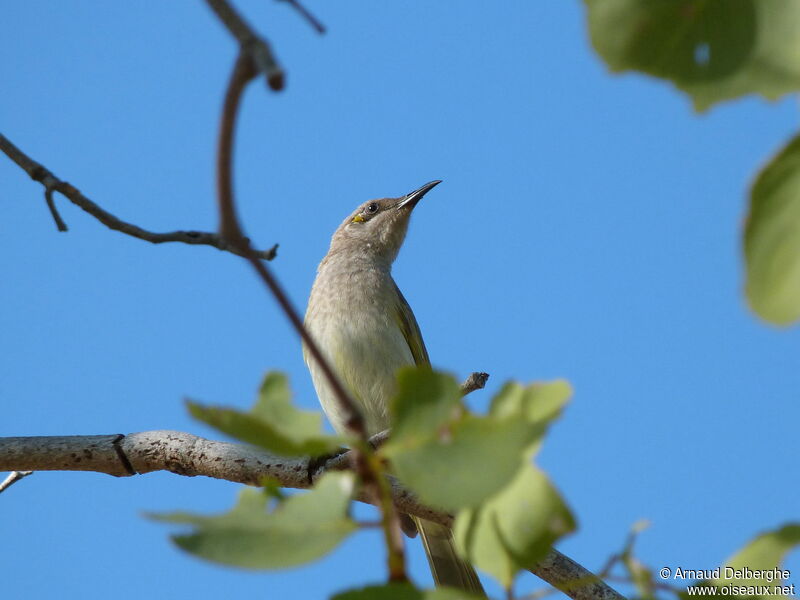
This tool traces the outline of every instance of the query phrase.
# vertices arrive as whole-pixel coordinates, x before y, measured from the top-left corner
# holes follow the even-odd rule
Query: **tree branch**
[[[10,486],[28,476],[32,475],[34,471],[12,471],[0,485],[0,493],[8,489]]]
[[[162,430],[119,435],[44,437],[14,437],[0,438],[0,471],[91,471],[122,477],[159,471],[166,471],[185,476],[205,476],[258,487],[264,477],[274,478],[284,487],[302,489],[312,487],[308,475],[310,459],[278,457],[247,445],[208,440],[188,433]],[[568,557],[552,548],[547,557],[528,570],[575,600],[624,600],[624,598],[596,576]],[[397,510],[451,527],[453,520],[452,516],[423,505],[412,492],[390,477],[391,494]],[[314,472],[312,482],[327,471],[352,468],[349,451],[323,462]],[[375,505],[375,496],[361,492],[357,500]]]
[[[313,28],[320,34],[324,34],[326,30],[325,26],[307,9],[297,0],[283,0],[295,9],[309,24]]]
[[[268,42],[257,34],[251,27],[226,0],[205,0],[220,20],[240,44],[240,53],[247,55],[253,63],[259,73],[265,74],[268,86],[275,91],[281,91],[285,84],[285,74],[275,59]]]
[[[236,248],[219,235],[212,233],[196,231],[176,231],[165,233],[154,233],[122,220],[103,209],[66,181],[61,180],[41,164],[33,160],[4,136],[0,133],[0,150],[28,174],[31,178],[44,186],[46,199],[60,231],[67,231],[66,227],[55,209],[51,196],[54,191],[59,193],[109,228],[142,240],[156,244],[168,242],[179,242],[192,245],[205,245],[214,247],[220,250],[239,254]],[[259,259],[272,260],[277,254],[277,245],[267,250],[254,250],[253,252]]]
[[[473,372],[468,377],[461,385],[461,393],[463,397],[473,392],[484,388],[489,377],[489,373],[479,372]]]

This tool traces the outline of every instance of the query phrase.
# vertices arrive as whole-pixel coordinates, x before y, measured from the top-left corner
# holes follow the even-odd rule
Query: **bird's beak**
[[[401,208],[405,207],[412,208],[419,202],[426,193],[441,182],[441,180],[436,180],[425,184],[416,190],[408,194],[400,200],[396,207]]]

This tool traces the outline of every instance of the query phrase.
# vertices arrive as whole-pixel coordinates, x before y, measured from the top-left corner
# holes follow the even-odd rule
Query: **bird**
[[[430,366],[429,356],[414,313],[391,275],[392,267],[404,241],[412,212],[424,196],[442,181],[436,179],[403,196],[370,200],[362,204],[342,222],[333,234],[328,252],[320,262],[310,295],[304,321],[306,329],[360,410],[370,436],[390,427],[389,404],[397,389],[396,374],[398,369],[408,366]],[[403,515],[404,531],[411,535],[419,531],[436,586],[450,586],[485,595],[474,568],[456,553],[450,528],[424,519]],[[346,418],[324,373],[304,344],[303,355],[321,405],[335,430],[344,432]]]

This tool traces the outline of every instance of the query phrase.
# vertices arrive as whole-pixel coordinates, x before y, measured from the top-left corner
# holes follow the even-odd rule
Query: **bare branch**
[[[16,437],[0,438],[0,471],[16,470],[47,471],[91,471],[122,477],[159,471],[166,471],[185,476],[205,476],[257,487],[264,477],[272,477],[285,487],[303,489],[311,487],[308,458],[288,458],[275,456],[248,445],[214,441],[183,432],[161,430],[119,435],[44,437]],[[625,600],[621,596],[596,576],[571,559],[553,549],[545,559],[528,570],[575,600]],[[389,477],[392,500],[399,511],[452,527],[453,516],[426,506],[411,492],[393,478]],[[325,461],[312,477],[314,482],[326,471],[353,468],[349,451]],[[357,500],[371,504],[378,504],[373,495],[362,492]]]
[[[489,373],[479,372],[473,372],[468,377],[461,385],[461,391],[463,397],[473,392],[484,388],[489,377]]]
[[[565,555],[552,548],[547,556],[534,566],[527,570],[536,575],[571,598],[578,600],[625,600],[623,596],[617,592],[601,579]]]
[[[59,179],[49,170],[28,156],[0,133],[0,150],[25,171],[31,178],[44,186],[48,206],[55,207],[52,201],[52,191],[58,192],[73,203],[111,229],[136,238],[156,244],[168,242],[179,242],[192,245],[203,245],[238,254],[237,250],[222,237],[213,233],[194,231],[176,231],[165,233],[154,233],[122,220],[103,209],[84,195],[76,188],[67,182]],[[254,255],[260,259],[271,260],[277,255],[277,245],[267,250],[253,250]],[[57,212],[52,212],[60,231],[68,230]]]
[[[207,0],[208,4],[217,16],[240,44],[240,53],[247,55],[252,61],[258,72],[265,74],[268,85],[274,91],[281,91],[285,84],[285,74],[274,57],[268,42],[256,34],[252,28],[226,0]]]
[[[379,432],[370,437],[369,440],[370,446],[374,449],[378,449],[389,439],[390,429],[386,429]]]
[[[34,471],[12,471],[0,485],[0,493],[1,493],[10,487],[10,486],[28,476],[32,475]]]
[[[54,189],[51,187],[45,187],[45,195],[46,203],[55,222],[58,231],[63,232],[69,231],[66,224],[63,220],[58,211],[53,198],[53,193]]]
[[[205,476],[258,487],[265,476],[274,478],[285,488],[308,489],[326,471],[352,469],[351,451],[345,452],[326,461],[322,460],[309,481],[308,474],[310,458],[295,459],[273,455],[248,445],[214,441],[187,433],[165,430],[156,430],[125,435],[10,437],[0,438],[0,471],[88,471],[123,477],[159,471],[166,471],[185,476]],[[394,501],[405,512],[440,522],[451,523],[450,517],[421,505],[414,495],[394,481],[392,486]],[[365,494],[360,500],[373,503]]]
[[[326,30],[325,26],[307,9],[297,0],[282,0],[292,6],[319,34],[324,34]]]

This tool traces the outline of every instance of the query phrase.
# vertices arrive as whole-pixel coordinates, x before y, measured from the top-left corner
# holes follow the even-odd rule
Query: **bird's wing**
[[[394,281],[393,283],[397,294],[398,302],[395,308],[394,315],[408,345],[417,366],[426,366],[430,365],[429,357],[417,322],[411,308]]]

